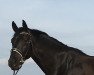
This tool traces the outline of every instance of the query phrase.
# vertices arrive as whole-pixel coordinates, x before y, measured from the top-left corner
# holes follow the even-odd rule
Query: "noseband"
[[[15,52],[21,56],[21,61],[20,62],[24,63],[24,59],[23,55],[19,52],[19,49],[15,48],[13,48],[12,51]]]

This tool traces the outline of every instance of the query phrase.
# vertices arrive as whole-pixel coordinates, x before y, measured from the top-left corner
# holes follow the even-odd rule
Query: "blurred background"
[[[10,54],[11,46],[11,41],[10,41],[14,33],[11,26],[12,21],[16,21],[14,22],[20,27],[23,25],[21,24],[23,19],[27,22],[28,27],[32,29],[37,29],[43,31],[47,33],[51,36],[57,39],[63,43],[69,46],[80,49],[81,50],[87,54],[93,56],[94,56],[94,0],[23,0],[0,0],[0,75],[11,75],[13,74],[11,70],[8,66],[7,62]],[[18,75],[45,75],[32,59],[28,59],[30,60],[27,60],[19,72]]]

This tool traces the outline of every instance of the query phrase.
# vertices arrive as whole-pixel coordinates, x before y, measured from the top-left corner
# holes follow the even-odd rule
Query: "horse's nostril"
[[[13,66],[16,67],[15,63]]]

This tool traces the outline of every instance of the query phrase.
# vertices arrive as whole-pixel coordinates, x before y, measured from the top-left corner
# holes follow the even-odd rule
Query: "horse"
[[[13,20],[12,24],[12,28],[14,32],[13,38],[11,39],[12,47],[10,57],[8,61],[8,64],[11,69],[15,71],[21,69],[21,68],[23,64],[27,59],[32,58],[35,62],[41,69],[45,74],[46,75],[94,75],[94,57],[92,56],[90,56],[86,54],[80,50],[76,48],[71,47],[66,45],[54,38],[50,36],[46,33],[42,31],[36,29],[32,29],[28,28],[28,27],[25,21],[23,19],[22,21],[22,27],[17,27],[16,23]]]

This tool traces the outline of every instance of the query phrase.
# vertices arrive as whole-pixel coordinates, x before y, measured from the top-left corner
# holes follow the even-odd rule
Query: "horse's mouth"
[[[13,70],[18,70],[23,66],[21,65],[17,66],[15,65],[9,67]]]

